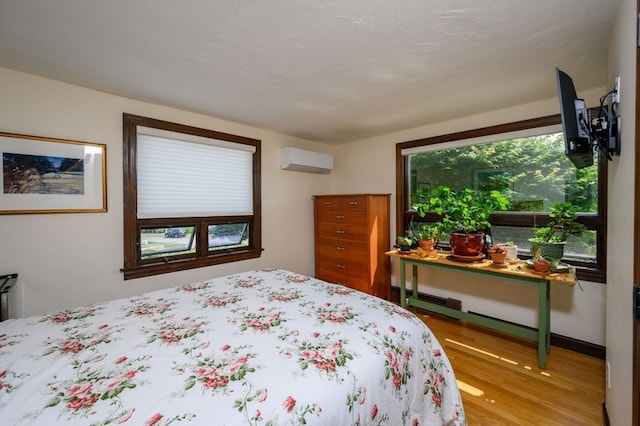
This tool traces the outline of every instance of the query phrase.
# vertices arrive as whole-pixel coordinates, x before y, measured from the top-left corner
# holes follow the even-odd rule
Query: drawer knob
[[[337,245],[336,250],[340,251],[344,251],[345,249],[344,247],[338,246]]]
[[[346,217],[343,215],[336,215],[336,219],[343,219]]]
[[[352,205],[358,205],[358,202],[356,201],[350,201],[349,204]]]
[[[323,204],[324,205],[332,205],[332,202],[328,201],[324,201]]]
[[[336,234],[345,234],[345,231],[343,230],[336,230]]]
[[[343,264],[337,264],[336,267],[340,269],[345,269],[346,266]]]

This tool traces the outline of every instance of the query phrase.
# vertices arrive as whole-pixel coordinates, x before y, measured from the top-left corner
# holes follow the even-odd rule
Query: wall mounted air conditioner
[[[326,174],[331,172],[333,168],[333,157],[332,155],[315,152],[292,147],[281,147],[280,169],[287,170],[315,173],[321,173]]]

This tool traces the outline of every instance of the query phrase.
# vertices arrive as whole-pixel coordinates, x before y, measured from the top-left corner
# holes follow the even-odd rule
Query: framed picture
[[[512,173],[511,169],[474,169],[474,189],[479,190],[497,190],[503,192],[510,190],[513,190]]]
[[[106,183],[106,145],[94,143],[0,132],[0,158],[2,166],[2,178],[0,196],[0,214],[68,213],[85,212],[107,212]]]

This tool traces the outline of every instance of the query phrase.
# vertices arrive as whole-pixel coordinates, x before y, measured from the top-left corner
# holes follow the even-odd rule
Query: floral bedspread
[[[202,424],[211,425],[418,425],[465,424],[464,411],[451,365],[431,331],[413,314],[389,302],[356,291],[283,270],[263,270],[229,276],[51,314],[0,323],[0,424],[44,425],[61,424],[94,425],[118,424],[135,425]]]

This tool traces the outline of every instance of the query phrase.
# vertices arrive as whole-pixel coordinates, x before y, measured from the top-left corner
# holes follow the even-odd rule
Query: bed
[[[466,425],[462,402],[451,366],[438,341],[419,318],[394,304],[348,288],[280,269],[271,269],[242,273],[41,316],[0,322],[0,423],[4,425],[39,424],[214,425],[443,425]]]

